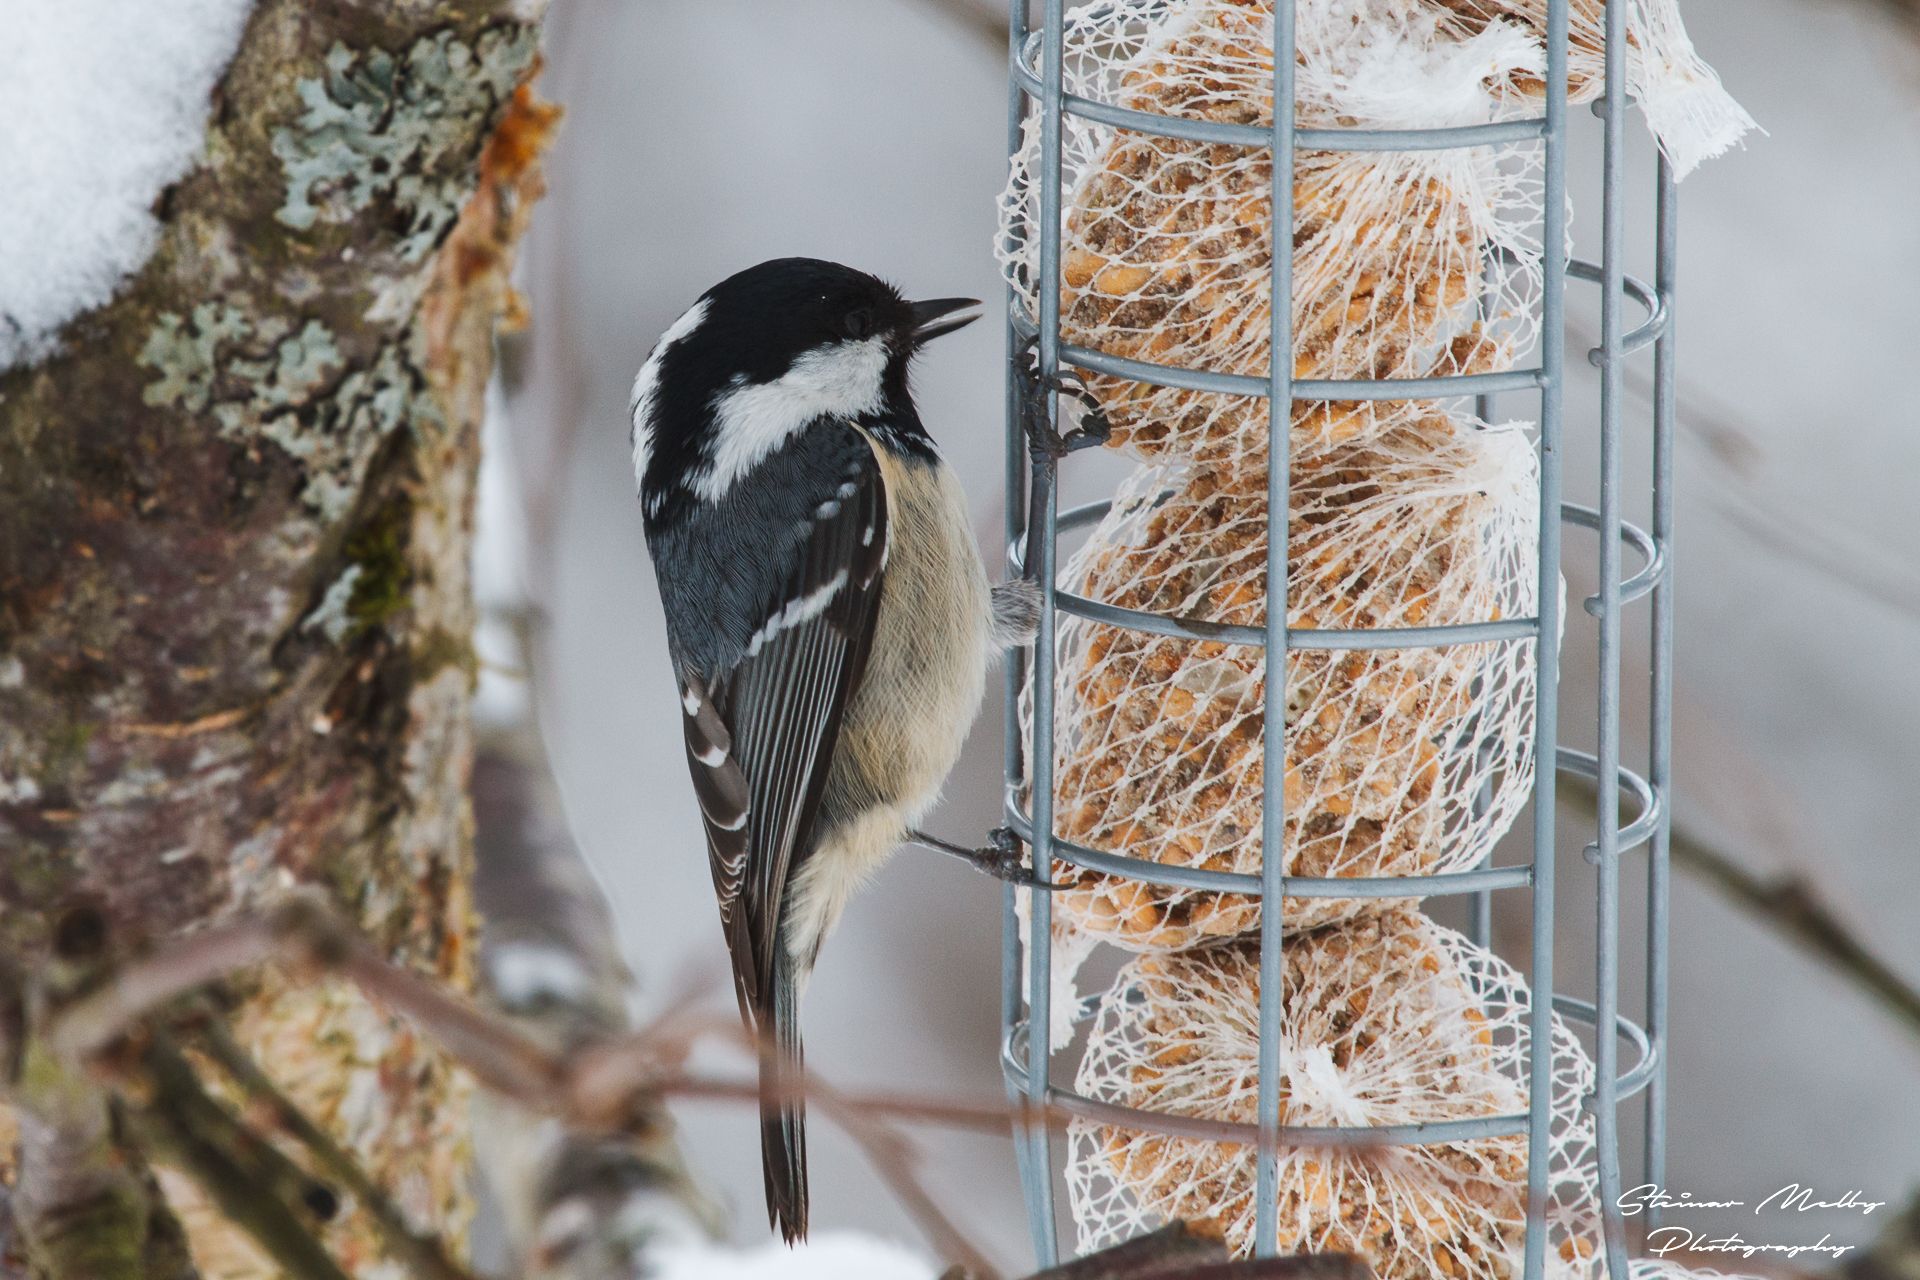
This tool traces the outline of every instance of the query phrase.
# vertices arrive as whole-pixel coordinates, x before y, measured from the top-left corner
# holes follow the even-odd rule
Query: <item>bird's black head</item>
[[[931,455],[931,445],[912,405],[908,384],[910,359],[922,344],[975,318],[949,318],[976,300],[955,298],[910,303],[889,283],[851,268],[817,259],[787,258],[760,263],[712,287],[660,337],[635,381],[631,409],[635,468],[649,525],[686,503],[717,501],[737,479],[818,421],[856,421],[889,447]]]

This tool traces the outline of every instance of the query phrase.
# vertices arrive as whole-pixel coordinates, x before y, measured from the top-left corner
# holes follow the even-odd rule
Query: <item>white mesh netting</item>
[[[1282,1124],[1297,1126],[1381,1126],[1518,1114],[1527,1110],[1528,992],[1524,979],[1502,961],[1411,911],[1393,912],[1286,938],[1280,1050]],[[1381,1280],[1510,1280],[1522,1273],[1527,1179],[1526,1139],[1518,1135],[1395,1147],[1282,1147],[1278,1183],[1279,1252],[1350,1252],[1365,1258]],[[1243,945],[1132,960],[1104,998],[1076,1079],[1076,1091],[1101,1102],[1213,1120],[1257,1122],[1258,948]],[[1071,1128],[1067,1179],[1081,1253],[1103,1248],[1177,1218],[1221,1236],[1238,1255],[1250,1252],[1254,1224],[1255,1147],[1142,1132],[1076,1120]],[[1548,1275],[1572,1280],[1592,1275],[1599,1246],[1592,1120],[1579,1107],[1594,1081],[1592,1062],[1557,1016],[1554,1023],[1548,1220]]]
[[[1676,179],[1683,178],[1703,161],[1721,154],[1758,125],[1724,88],[1716,72],[1700,58],[1686,32],[1676,0],[1625,0],[1627,44],[1626,91],[1641,107],[1649,129],[1672,164]],[[1605,0],[1572,0],[1569,9],[1569,101],[1576,104],[1594,100],[1604,93],[1605,55]],[[1523,25],[1538,39],[1545,38],[1546,0],[1437,0],[1472,29],[1493,20]],[[1538,97],[1545,87],[1541,80],[1512,75],[1508,84],[1528,96]]]
[[[1534,234],[1541,196],[1539,143],[1412,152],[1296,152],[1293,231],[1293,377],[1387,378],[1483,372],[1508,367],[1534,336],[1542,256]],[[1271,151],[1141,135],[1069,115],[1063,119],[1062,337],[1072,343],[1151,362],[1263,377],[1268,373]],[[1536,115],[1544,70],[1545,0],[1300,0],[1296,8],[1296,122],[1301,128],[1444,128]],[[1099,0],[1067,16],[1064,90],[1078,96],[1163,115],[1254,125],[1271,125],[1271,0]],[[1680,176],[1755,126],[1694,51],[1673,0],[1628,0],[1628,86]],[[1147,457],[1169,451],[1208,460],[1265,448],[1265,401],[1088,376],[1123,445]],[[997,254],[1034,316],[1038,249],[1040,129],[1033,115],[1003,196]],[[1574,102],[1597,97],[1604,84],[1604,6],[1597,0],[1573,0],[1568,74]],[[1293,404],[1295,434],[1364,430],[1372,416],[1353,405]]]
[[[1283,866],[1288,876],[1410,876],[1471,868],[1489,851],[1523,805],[1533,774],[1533,642],[1504,641],[1446,647],[1289,653]],[[1487,430],[1419,404],[1406,406],[1396,426],[1365,442],[1305,450],[1292,458],[1289,542],[1289,626],[1328,629],[1431,626],[1531,616],[1537,591],[1537,484],[1533,446],[1522,430]],[[1263,775],[1264,650],[1249,646],[1174,639],[1063,617],[1058,634],[1055,834],[1096,850],[1176,865],[1259,874]],[[1137,474],[1062,576],[1063,588],[1107,603],[1218,623],[1265,625],[1266,470],[1170,472],[1152,467]],[[1057,920],[1133,950],[1179,948],[1258,927],[1258,899],[1078,872],[1073,891],[1054,894]],[[1304,928],[1391,905],[1393,900],[1288,898],[1285,926]]]
[[[1541,255],[1531,236],[1541,195],[1537,144],[1417,152],[1299,152],[1296,157],[1293,271],[1294,377],[1385,378],[1480,372],[1507,367],[1534,334]],[[1068,116],[1063,127],[1063,181],[1070,193],[1062,243],[1062,336],[1071,343],[1150,362],[1262,377],[1268,374],[1271,151],[1144,136]],[[1538,67],[1538,44],[1512,24],[1482,21],[1472,35],[1447,10],[1430,5],[1316,0],[1299,5],[1298,121],[1307,127],[1438,127],[1484,123],[1524,110],[1506,78]],[[1160,0],[1123,0],[1078,10],[1068,23],[1068,92],[1161,114],[1258,125],[1271,123],[1270,7],[1224,0],[1169,6]],[[1215,463],[1265,451],[1265,400],[1158,387],[1090,374],[1120,444],[1146,457],[1172,453]],[[1032,313],[1037,249],[1039,131],[1034,116],[1003,201],[1002,260]],[[1296,442],[1354,437],[1372,430],[1380,417],[1364,405],[1299,402],[1292,407]]]
[[[1708,1268],[1689,1269],[1673,1261],[1660,1258],[1637,1258],[1630,1260],[1628,1268],[1632,1280],[1760,1280],[1759,1277],[1738,1273],[1724,1273]]]

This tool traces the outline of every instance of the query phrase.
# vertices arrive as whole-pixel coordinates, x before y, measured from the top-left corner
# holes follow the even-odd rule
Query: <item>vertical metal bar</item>
[[[1491,941],[1493,894],[1491,890],[1475,893],[1468,898],[1468,935],[1476,946],[1490,951]],[[1476,311],[1483,326],[1493,319],[1496,300],[1492,291],[1501,278],[1496,266],[1497,258],[1493,252],[1488,252],[1481,273],[1481,293]],[[1474,411],[1479,423],[1491,425],[1494,419],[1497,397],[1490,393],[1475,397]],[[1490,775],[1482,785],[1474,803],[1474,816],[1477,822],[1492,807],[1493,783]],[[1495,748],[1492,741],[1483,741],[1477,751],[1477,768],[1485,768]],[[1473,869],[1483,869],[1491,866],[1493,851],[1491,847]]]
[[[1018,372],[1019,337],[1010,318],[1018,296],[1011,281],[1004,289],[1006,345],[1004,532],[1007,546],[1013,546],[1027,529],[1024,496],[1025,438]],[[1018,930],[1016,890],[1009,884],[1003,892],[1001,1038],[1006,1044],[1021,1014],[1021,963]],[[1018,697],[1029,666],[1027,654],[1017,650],[1010,654],[1005,669],[1003,759],[1005,784],[1010,790],[1021,783],[1024,767]],[[1036,1174],[1031,1167],[1031,1144],[1026,1131],[1019,1132],[1014,1145],[1023,1190],[1029,1197],[1029,1222],[1037,1240],[1044,1222],[1049,1239],[1052,1231],[1044,1207],[1031,1202]],[[1018,78],[1008,74],[1007,149],[1010,163],[1022,146],[1026,100]],[[1009,65],[1018,60],[1026,34],[1026,0],[1009,0]],[[1007,1085],[1009,1103],[1018,1109],[1022,1097],[1010,1080]],[[1020,246],[1008,244],[1010,254]]]
[[[1043,600],[1033,662],[1034,706],[1030,772],[1033,786],[1031,864],[1036,879],[1052,881],[1055,661],[1056,497],[1047,463],[1035,466],[1033,504],[1028,524],[1027,556],[1037,565]],[[1045,0],[1042,79],[1041,212],[1039,267],[1038,370],[1043,386],[1057,375],[1059,350],[1062,154],[1063,0]],[[1037,1110],[1045,1107],[1050,1083],[1051,904],[1048,893],[1030,893],[1027,1075],[1029,1104]],[[1044,1270],[1057,1260],[1050,1133],[1043,1122],[1028,1126],[1029,1166],[1026,1187],[1037,1264]],[[1057,421],[1058,395],[1047,393],[1049,421]]]
[[[1657,1060],[1646,1101],[1644,1182],[1665,1184],[1669,861],[1672,749],[1671,745],[1673,613],[1672,545],[1674,500],[1674,437],[1676,425],[1675,308],[1677,252],[1677,193],[1668,162],[1663,154],[1658,160],[1656,288],[1670,319],[1655,348],[1653,442],[1653,537],[1667,567],[1652,595],[1649,778],[1663,811],[1650,843],[1647,894],[1647,1033]],[[1660,1227],[1660,1210],[1650,1209],[1645,1227],[1650,1231]]]
[[[1542,223],[1543,285],[1540,354],[1542,372],[1538,595],[1539,634],[1536,643],[1536,720],[1533,853],[1532,926],[1528,1154],[1528,1226],[1523,1280],[1544,1280],[1553,1053],[1555,794],[1559,636],[1559,592],[1562,395],[1564,372],[1564,297],[1567,261],[1565,164],[1567,120],[1568,0],[1548,0],[1547,15],[1546,129]]]
[[[1294,145],[1294,0],[1273,0],[1273,54],[1271,192],[1269,446],[1264,718],[1263,737],[1262,910],[1261,914],[1255,1255],[1269,1258],[1277,1253],[1277,1187],[1280,1114],[1279,1098],[1284,894],[1283,865],[1288,582],[1288,516],[1292,359],[1291,324]]]
[[[1613,1280],[1627,1280],[1624,1226],[1619,1210],[1620,1184],[1616,1082],[1618,1071],[1618,957],[1619,901],[1618,841],[1621,674],[1620,563],[1621,559],[1622,335],[1624,270],[1626,58],[1625,4],[1606,6],[1605,141],[1603,208],[1600,477],[1598,670],[1595,1007],[1595,1115],[1599,1190],[1608,1269]]]

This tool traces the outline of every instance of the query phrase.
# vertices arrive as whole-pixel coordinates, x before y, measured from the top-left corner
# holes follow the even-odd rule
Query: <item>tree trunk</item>
[[[57,973],[75,938],[112,959],[305,884],[319,886],[393,958],[461,989],[472,983],[468,701],[475,671],[467,561],[480,415],[513,242],[539,189],[535,160],[555,115],[520,89],[535,67],[540,0],[446,5],[261,0],[215,94],[203,164],[162,195],[160,247],[116,299],[66,326],[63,354],[0,378],[0,945],[24,974]],[[467,1223],[465,1085],[440,1054],[348,987],[267,973],[239,997],[230,1026],[285,1091],[360,1159],[419,1229],[457,1236]],[[80,1151],[123,1140],[76,1080],[54,1090],[7,1089],[46,1151]],[[177,1172],[158,1172],[199,1256],[236,1259],[205,1274],[275,1274]],[[321,1236],[348,1272],[366,1275],[382,1256],[363,1214],[347,1204]],[[28,1250],[60,1216],[58,1184],[23,1180],[10,1209]],[[129,1231],[166,1234],[166,1209],[123,1214]],[[80,1157],[62,1176],[87,1185],[103,1159]],[[114,1191],[153,1186],[123,1169]]]

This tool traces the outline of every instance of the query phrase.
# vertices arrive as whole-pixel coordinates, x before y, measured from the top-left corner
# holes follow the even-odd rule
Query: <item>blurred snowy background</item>
[[[624,408],[634,371],[658,332],[712,282],[762,259],[791,253],[838,259],[891,278],[912,295],[1002,296],[990,249],[1005,164],[1004,18],[986,0],[700,0],[555,0],[542,91],[568,108],[520,275],[535,317],[528,333],[503,342],[504,403],[483,511],[482,589],[535,605],[537,709],[572,833],[609,896],[642,1016],[704,978],[726,1006],[726,962],[672,701],[664,633],[633,494]],[[1683,185],[1677,742],[1680,817],[1755,873],[1807,876],[1861,938],[1904,974],[1920,974],[1920,577],[1920,414],[1910,388],[1920,313],[1920,29],[1870,0],[1686,0],[1695,44],[1770,135],[1705,166]],[[1669,1188],[1750,1205],[1788,1182],[1900,1204],[1920,1181],[1920,1038],[1700,882],[1675,875]],[[809,1064],[837,1084],[1002,1097],[997,1058],[1001,893],[996,885],[939,856],[904,850],[850,910],[814,975],[805,1012]],[[1000,542],[1001,332],[985,322],[933,347],[916,372],[923,414],[971,494],[983,548]],[[926,1132],[927,1186],[1000,1267],[1018,1274],[1031,1257],[1012,1149],[1004,1140]],[[736,1106],[677,1106],[686,1156],[742,1246],[765,1241],[755,1115]],[[815,1230],[854,1228],[923,1249],[910,1220],[847,1139],[816,1118],[811,1142]],[[931,830],[971,842],[996,822],[1001,732],[992,697]],[[1866,1243],[1892,1208],[1877,1215],[1690,1213],[1683,1224],[1759,1238]],[[1592,877],[1562,826],[1561,989],[1589,993]],[[1597,259],[1599,124],[1575,112],[1575,252]],[[1592,623],[1576,610],[1568,629],[1562,741],[1586,746]],[[1569,399],[1569,499],[1592,500],[1595,385],[1577,380]],[[1101,493],[1126,467],[1082,455],[1068,478],[1068,498]],[[1592,590],[1592,540],[1570,533],[1566,568],[1575,598]],[[1629,216],[1650,279],[1651,176]],[[1576,285],[1571,351],[1592,345],[1598,314]],[[1499,916],[1498,949],[1524,958],[1524,920]],[[511,719],[517,693],[490,677],[483,709]],[[1645,482],[1645,432],[1635,439],[1629,491]],[[1650,175],[1650,146],[1636,133],[1633,172]]]

